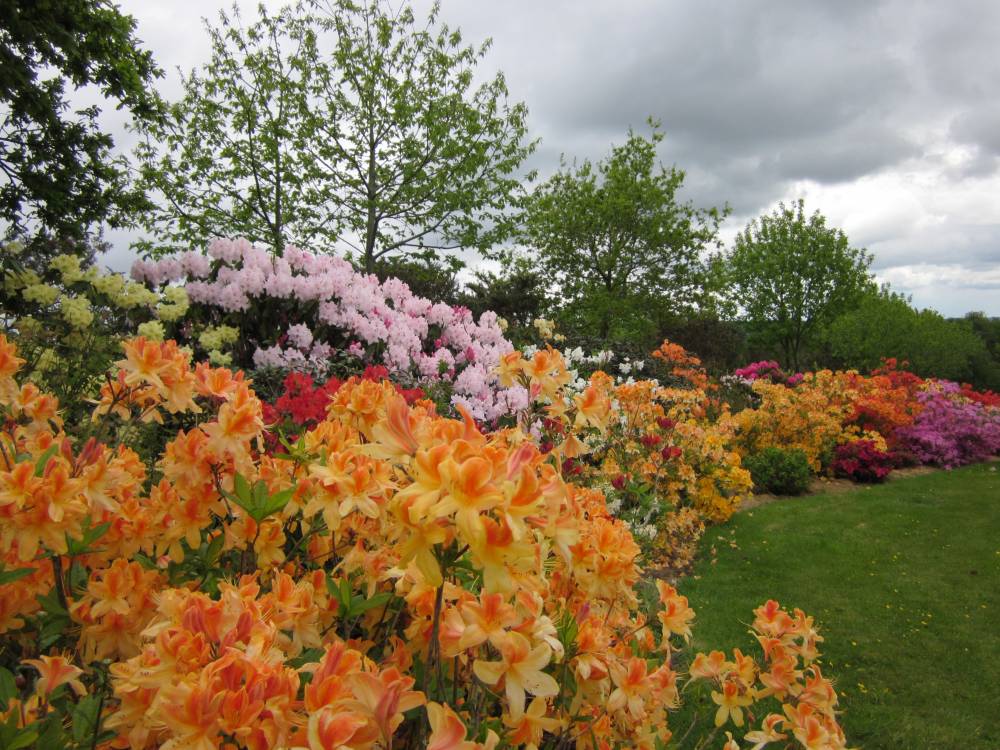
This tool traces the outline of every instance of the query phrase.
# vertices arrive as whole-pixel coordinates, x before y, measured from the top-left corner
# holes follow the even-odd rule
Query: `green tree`
[[[169,118],[144,129],[144,141],[137,150],[144,187],[163,198],[146,216],[145,226],[158,240],[142,242],[140,248],[160,253],[203,244],[215,237],[244,237],[281,253],[287,242],[331,246],[341,229],[327,205],[329,198],[322,185],[310,181],[302,143],[307,127],[306,83],[311,73],[304,63],[303,49],[307,32],[303,6],[286,8],[274,16],[261,4],[256,21],[245,26],[236,8],[231,16],[220,12],[218,26],[205,25],[211,40],[211,60],[200,70],[183,77],[184,97],[169,106]]]
[[[383,0],[335,0],[321,26],[335,37],[332,54],[323,56],[321,43],[308,47],[307,64],[311,67],[309,137],[304,146],[319,174],[334,183],[337,196],[333,207],[349,234],[347,240],[368,272],[380,257],[405,250],[472,248],[487,251],[508,235],[512,227],[509,207],[522,186],[515,172],[536,144],[526,141],[526,106],[508,102],[508,92],[502,73],[473,89],[474,69],[487,53],[489,40],[478,48],[463,45],[460,32],[438,22],[439,3],[434,3],[425,22],[418,26],[409,5],[395,11]]]
[[[472,280],[466,283],[462,301],[477,317],[486,311],[492,311],[516,328],[528,328],[536,318],[544,316],[549,303],[546,280],[543,274],[530,259],[522,255],[510,257],[500,273],[483,270],[477,271]]]
[[[563,320],[582,332],[593,332],[604,338],[648,337],[655,334],[657,317],[695,307],[705,297],[706,269],[700,255],[716,239],[718,226],[726,210],[698,209],[676,197],[685,173],[675,168],[666,169],[657,161],[656,150],[664,135],[651,120],[652,135],[647,139],[630,129],[626,143],[613,147],[609,156],[595,165],[588,161],[570,168],[564,159],[558,172],[536,189],[526,205],[523,241],[537,250],[539,267],[560,291]]]
[[[893,292],[887,285],[863,295],[855,306],[835,319],[825,333],[827,344],[837,366],[868,370],[878,367],[884,357],[907,361],[911,370],[922,376],[960,380],[969,379],[974,373],[974,365],[987,356],[986,348],[968,320],[948,320],[932,309],[916,310],[906,296]]]
[[[134,35],[136,21],[103,0],[37,0],[33,2],[0,2],[0,221],[4,222],[7,236],[36,234],[80,239],[102,222],[114,227],[127,225],[136,211],[146,205],[141,192],[132,189],[124,160],[112,156],[113,138],[99,128],[97,105],[71,112],[67,91],[92,85],[139,121],[154,121],[161,116],[161,104],[151,85],[161,73]]]
[[[331,248],[337,241],[347,244],[363,269],[374,273],[377,261],[393,253],[473,247],[487,251],[511,230],[510,207],[521,187],[515,172],[535,145],[526,141],[525,106],[509,103],[502,74],[474,88],[475,67],[488,49],[462,46],[460,33],[438,23],[438,6],[434,4],[424,25],[418,25],[409,6],[395,12],[382,0],[361,3],[337,0],[326,5],[300,4],[271,17],[262,7],[257,22],[246,28],[223,14],[220,28],[209,28],[213,43],[211,63],[185,79],[185,97],[173,106],[170,126],[152,130],[140,154],[147,183],[168,199],[149,226],[161,240],[191,244],[219,235],[240,235],[268,244],[279,254],[287,241]]]
[[[802,347],[813,342],[824,326],[855,304],[864,292],[873,288],[870,271],[871,255],[862,249],[852,248],[843,232],[826,226],[825,218],[818,212],[806,217],[803,200],[799,200],[791,206],[780,205],[773,213],[755,219],[737,236],[731,251],[720,260],[729,299],[742,313],[759,336],[781,347],[784,365],[799,370]]]

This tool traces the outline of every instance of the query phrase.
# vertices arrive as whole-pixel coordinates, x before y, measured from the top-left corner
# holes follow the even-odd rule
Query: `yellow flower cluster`
[[[84,329],[90,326],[94,319],[94,315],[91,309],[90,303],[86,297],[71,297],[63,294],[60,298],[60,308],[63,319],[72,327],[76,329]]]
[[[67,285],[73,284],[84,279],[85,275],[80,265],[80,259],[77,255],[63,254],[55,257],[49,263],[49,269],[56,271],[60,274],[63,283]]]
[[[165,339],[166,333],[162,323],[158,321],[150,321],[140,324],[137,329],[137,335],[145,338],[151,341],[157,342],[161,342]]]
[[[163,301],[156,307],[156,315],[161,321],[171,322],[175,321],[183,317],[187,313],[190,303],[186,290],[182,287],[173,286],[164,290],[163,297]]]
[[[34,283],[25,286],[22,295],[26,301],[33,302],[45,306],[53,305],[59,297],[60,292],[58,288],[42,283]]]
[[[239,332],[237,328],[231,326],[221,325],[219,326],[206,328],[199,336],[198,341],[202,348],[208,351],[221,351],[228,345],[235,343],[239,337]]]

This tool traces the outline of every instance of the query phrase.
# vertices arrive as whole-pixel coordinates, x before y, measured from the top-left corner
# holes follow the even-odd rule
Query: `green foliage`
[[[287,241],[330,250],[338,240],[349,244],[365,271],[375,272],[379,258],[409,249],[490,248],[511,229],[507,209],[521,185],[512,175],[535,145],[525,141],[525,106],[509,103],[502,75],[473,88],[474,69],[488,49],[462,46],[460,33],[438,23],[438,6],[433,6],[425,24],[418,25],[409,6],[397,11],[378,0],[358,4],[336,0],[322,14],[317,6],[298,4],[272,16],[261,6],[258,19],[247,27],[223,14],[218,27],[209,27],[213,50],[209,64],[184,78],[185,96],[171,107],[170,123],[147,129],[147,141],[139,150],[145,185],[164,194],[164,206],[150,215],[148,226],[160,242],[145,244],[147,251],[164,252],[179,245],[199,245],[216,236],[242,236],[281,252]]]
[[[805,453],[800,449],[787,450],[774,447],[770,447],[748,457],[743,460],[743,467],[750,471],[756,489],[779,495],[800,495],[808,489],[811,478],[809,462]]]
[[[216,237],[243,237],[281,251],[288,241],[329,247],[335,240],[339,229],[328,214],[330,196],[322,186],[308,181],[301,141],[306,131],[305,81],[310,74],[301,57],[302,5],[272,15],[260,4],[258,20],[245,28],[237,12],[232,18],[221,12],[218,26],[205,25],[212,45],[211,59],[202,69],[183,77],[184,97],[170,105],[168,120],[149,124],[144,130],[145,140],[137,149],[143,186],[162,197],[145,218],[145,227],[158,241],[141,243],[142,249],[161,253],[201,246]]]
[[[656,150],[664,136],[654,121],[649,139],[630,130],[625,144],[613,147],[609,156],[595,165],[588,161],[570,168],[564,160],[560,171],[533,192],[525,213],[524,241],[538,250],[540,270],[562,293],[564,327],[610,339],[637,338],[655,340],[655,316],[662,311],[677,312],[694,307],[705,295],[706,269],[699,255],[714,240],[725,211],[695,208],[689,203],[679,203],[677,195],[685,177],[682,171],[657,165]]]
[[[536,145],[526,141],[526,106],[511,103],[502,73],[474,88],[475,67],[487,53],[490,41],[478,48],[463,46],[460,32],[438,22],[439,4],[434,2],[425,21],[418,24],[409,5],[398,10],[383,0],[334,0],[329,16],[319,20],[319,28],[334,34],[331,54],[323,55],[323,40],[304,35],[304,60],[313,72],[308,82],[310,105],[304,148],[311,155],[314,174],[331,182],[337,198],[331,209],[349,233],[366,271],[372,272],[376,259],[406,249],[476,248],[486,252],[513,229],[508,207],[522,188],[514,173]]]
[[[95,106],[69,113],[66,88],[97,87],[105,98],[113,100],[139,121],[155,122],[161,116],[161,105],[151,85],[161,73],[134,35],[136,21],[105,0],[41,0],[0,3],[0,169],[5,179],[0,191],[0,220],[7,224],[8,237],[38,230],[42,236],[82,237],[93,224],[126,225],[134,212],[145,205],[142,193],[132,190],[124,161],[111,156],[113,138],[98,127],[99,108]]]
[[[511,327],[507,337],[523,338],[532,336],[533,332],[528,330],[534,320],[544,316],[550,303],[545,276],[531,259],[521,254],[510,258],[500,273],[479,270],[466,285],[461,300],[477,317],[487,310],[492,311],[507,321]]]
[[[932,309],[916,310],[905,297],[884,287],[863,296],[857,306],[838,317],[825,332],[828,347],[838,366],[866,370],[877,367],[883,358],[892,357],[909,362],[909,369],[921,376],[961,380],[970,379],[973,359],[987,357],[987,351],[983,342],[974,332],[971,322],[948,320]]]
[[[784,365],[794,370],[800,370],[800,356],[803,346],[813,341],[820,329],[854,304],[872,284],[869,269],[872,256],[863,250],[850,247],[847,237],[839,229],[828,228],[824,217],[817,212],[806,218],[803,201],[799,200],[790,207],[781,204],[773,213],[754,220],[738,235],[730,252],[719,260],[722,274],[726,281],[730,303],[742,310],[744,316],[765,338],[781,347]]]

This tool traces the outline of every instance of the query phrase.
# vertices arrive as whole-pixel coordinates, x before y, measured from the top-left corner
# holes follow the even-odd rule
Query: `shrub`
[[[811,618],[770,601],[753,612],[754,653],[684,655],[695,614],[684,597],[660,580],[650,611],[639,610],[637,547],[625,524],[609,516],[602,493],[567,482],[561,464],[518,428],[483,435],[470,418],[449,419],[407,402],[390,383],[350,379],[337,389],[324,418],[283,457],[261,454],[262,406],[242,374],[191,362],[174,342],[129,341],[118,374],[105,384],[94,418],[112,424],[194,412],[201,421],[169,442],[152,477],[129,451],[93,440],[78,446],[62,432],[55,401],[15,378],[23,361],[0,335],[0,562],[0,715],[5,745],[79,749],[96,747],[357,750],[574,746],[583,737],[611,750],[668,743],[669,714],[693,692],[710,708],[701,745],[752,722],[752,735],[841,749],[846,745],[837,718],[837,693],[819,668],[819,636]],[[675,671],[674,663],[691,663],[689,678]]]
[[[744,459],[744,465],[750,472],[755,488],[778,495],[800,495],[808,489],[811,478],[810,464],[806,454],[800,449],[785,449],[769,447]]]
[[[881,449],[873,440],[857,440],[837,446],[831,468],[835,475],[855,482],[868,483],[876,483],[884,481],[896,464],[896,458],[890,453]]]
[[[415,296],[404,282],[390,278],[381,283],[376,276],[357,273],[345,259],[309,252],[289,245],[279,257],[244,240],[219,239],[210,244],[205,254],[192,251],[154,261],[137,261],[132,270],[133,277],[157,288],[180,281],[192,305],[169,333],[188,341],[200,355],[222,365],[233,363],[241,367],[276,367],[327,375],[331,354],[346,353],[357,359],[356,373],[371,364],[385,366],[395,378],[419,380],[421,384],[443,382],[452,390],[452,403],[462,406],[478,420],[492,422],[527,405],[527,393],[497,387],[494,370],[502,355],[512,350],[495,312],[484,312],[477,321],[469,310]]]
[[[1000,408],[967,399],[958,384],[947,381],[929,381],[917,396],[923,408],[911,426],[899,430],[899,450],[911,453],[920,463],[933,464],[947,468],[984,460],[1000,452]]]

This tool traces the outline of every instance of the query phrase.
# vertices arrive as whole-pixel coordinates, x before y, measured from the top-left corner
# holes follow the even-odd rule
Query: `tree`
[[[114,100],[138,120],[154,121],[161,116],[161,103],[151,85],[161,73],[134,35],[136,21],[103,0],[39,0],[0,4],[0,219],[6,226],[6,236],[37,234],[80,239],[96,224],[104,222],[113,227],[127,225],[134,213],[145,205],[142,194],[132,189],[124,160],[112,156],[113,138],[99,128],[97,106],[68,113],[67,87],[95,86],[106,99]]]
[[[147,214],[145,226],[159,242],[144,241],[139,247],[161,255],[185,247],[202,245],[216,237],[244,237],[281,253],[287,242],[331,246],[340,232],[335,215],[323,211],[329,196],[307,176],[313,170],[304,157],[302,142],[308,129],[306,83],[310,74],[302,55],[307,29],[301,4],[272,16],[261,4],[256,21],[245,27],[236,8],[232,17],[221,12],[217,28],[205,23],[212,45],[211,58],[201,71],[193,71],[182,79],[184,96],[169,107],[169,118],[144,129],[145,140],[137,150],[144,187],[163,196],[156,208]]]
[[[932,309],[916,310],[907,296],[894,292],[887,285],[864,294],[853,308],[845,312],[832,322],[825,333],[829,348],[838,366],[867,370],[878,367],[884,357],[908,361],[910,370],[922,376],[961,380],[970,378],[975,372],[975,366],[988,356],[984,342],[979,338],[970,320],[948,320]]]
[[[802,346],[814,340],[821,327],[851,307],[872,284],[869,268],[872,257],[864,250],[850,247],[847,237],[838,228],[827,228],[825,218],[817,212],[806,218],[804,211],[804,201],[800,200],[789,207],[782,203],[773,213],[754,220],[736,237],[732,250],[722,260],[723,275],[727,282],[729,298],[759,334],[781,347],[784,364],[798,371]]]
[[[510,258],[504,268],[498,273],[482,270],[476,272],[472,280],[467,283],[462,301],[477,317],[486,311],[492,311],[517,328],[529,328],[535,319],[543,316],[549,302],[546,279],[533,262],[521,254]]]
[[[488,250],[511,230],[510,207],[521,187],[514,173],[535,145],[525,141],[525,106],[509,104],[502,74],[473,90],[474,69],[488,49],[462,46],[460,33],[438,23],[438,5],[432,7],[425,26],[418,28],[409,6],[395,12],[381,0],[357,3],[335,0],[326,6],[298,5],[272,17],[261,8],[259,21],[246,29],[223,15],[221,28],[211,30],[214,56],[202,73],[185,78],[185,97],[174,106],[171,127],[152,133],[142,153],[145,179],[167,197],[169,204],[152,227],[162,239],[195,243],[217,235],[240,235],[265,242],[280,253],[286,240],[329,247],[339,240],[349,246],[366,272],[376,271],[376,261],[394,253],[472,247]]]
[[[508,207],[522,186],[514,173],[536,144],[525,140],[527,107],[511,103],[502,73],[472,90],[475,65],[486,55],[490,41],[477,48],[462,45],[460,32],[438,24],[439,3],[435,1],[423,28],[416,28],[412,9],[407,6],[394,13],[384,0],[335,0],[323,25],[336,36],[332,55],[324,58],[314,46],[308,59],[315,72],[310,82],[310,94],[315,105],[311,136],[306,147],[317,170],[336,183],[337,197],[334,207],[354,239],[350,243],[369,272],[382,256],[411,248],[440,250],[471,247],[486,251],[506,237],[512,226]]]
[[[646,335],[655,329],[658,311],[675,313],[696,306],[705,293],[706,269],[700,254],[715,238],[725,210],[695,208],[689,203],[678,203],[677,194],[685,174],[676,168],[667,169],[657,163],[656,148],[664,136],[651,120],[652,136],[646,139],[630,129],[625,144],[613,147],[609,156],[595,166],[589,160],[570,168],[563,159],[560,170],[533,192],[524,215],[524,242],[537,249],[539,265],[562,295],[563,317],[579,330],[596,332],[604,339]]]

